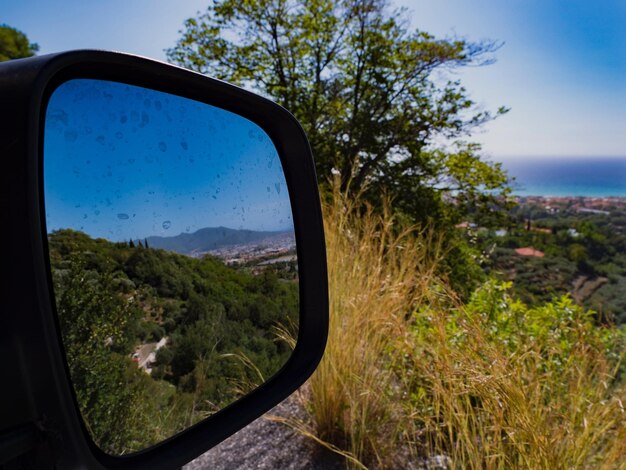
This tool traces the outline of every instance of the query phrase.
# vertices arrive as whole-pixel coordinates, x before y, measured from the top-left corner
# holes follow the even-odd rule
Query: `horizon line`
[[[579,155],[557,154],[534,154],[530,155],[526,154],[517,154],[501,155],[497,156],[493,155],[488,155],[487,158],[492,159],[499,159],[503,158],[508,159],[520,159],[525,158],[529,159],[538,158],[571,159],[582,159],[586,158],[603,159],[626,159],[626,152],[622,155],[595,155],[589,154]]]

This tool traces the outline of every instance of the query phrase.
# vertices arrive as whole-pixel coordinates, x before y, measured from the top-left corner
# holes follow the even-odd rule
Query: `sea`
[[[494,161],[501,161],[504,169],[515,178],[513,185],[513,194],[521,196],[551,196],[626,197],[626,157],[538,157],[534,156],[526,158],[521,157],[494,159]]]

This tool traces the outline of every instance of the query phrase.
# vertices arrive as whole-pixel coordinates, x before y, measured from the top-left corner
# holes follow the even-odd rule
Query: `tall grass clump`
[[[626,468],[626,388],[618,373],[625,343],[622,329],[598,326],[593,315],[574,304],[567,296],[532,309],[509,296],[509,286],[491,280],[477,290],[466,304],[459,302],[437,273],[443,255],[440,240],[432,231],[408,227],[395,219],[390,210],[375,212],[368,206],[335,190],[324,205],[330,293],[330,331],[325,357],[306,387],[306,407],[311,417],[311,427],[295,426],[344,456],[349,467],[372,468],[440,467],[487,469],[530,468]]]
[[[436,283],[436,270],[438,255],[438,241],[431,233],[400,226],[388,209],[379,215],[370,208],[336,190],[324,205],[330,300],[330,320],[329,339],[323,360],[309,383],[309,406],[318,438],[344,450],[351,458],[347,461],[354,465],[387,462],[402,444],[404,421],[401,384],[389,366],[397,341],[409,333],[407,319],[411,317],[412,307],[420,304]]]

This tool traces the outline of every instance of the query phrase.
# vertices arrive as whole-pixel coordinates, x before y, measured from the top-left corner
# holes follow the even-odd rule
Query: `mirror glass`
[[[50,264],[57,313],[70,375],[82,417],[97,446],[113,456],[138,451],[164,440],[220,410],[270,378],[286,363],[296,342],[299,314],[296,248],[289,196],[279,157],[271,139],[259,126],[236,114],[186,98],[122,83],[78,78],[64,83],[53,92],[45,116],[43,168],[45,206]]]

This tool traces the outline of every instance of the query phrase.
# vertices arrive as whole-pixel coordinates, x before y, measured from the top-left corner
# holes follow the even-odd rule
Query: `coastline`
[[[570,197],[582,196],[591,197],[626,197],[626,156],[609,158],[600,156],[574,157],[545,157],[509,159],[503,157],[498,160],[511,179],[513,193],[520,196],[535,196],[542,195],[547,196]]]
[[[614,211],[621,212],[626,211],[626,196],[608,196],[604,197],[596,196],[561,196],[539,195],[513,195],[515,202],[522,205],[532,204],[541,205],[548,210],[553,209],[563,209],[578,210],[579,212],[600,213],[598,214],[606,213],[607,215]]]

